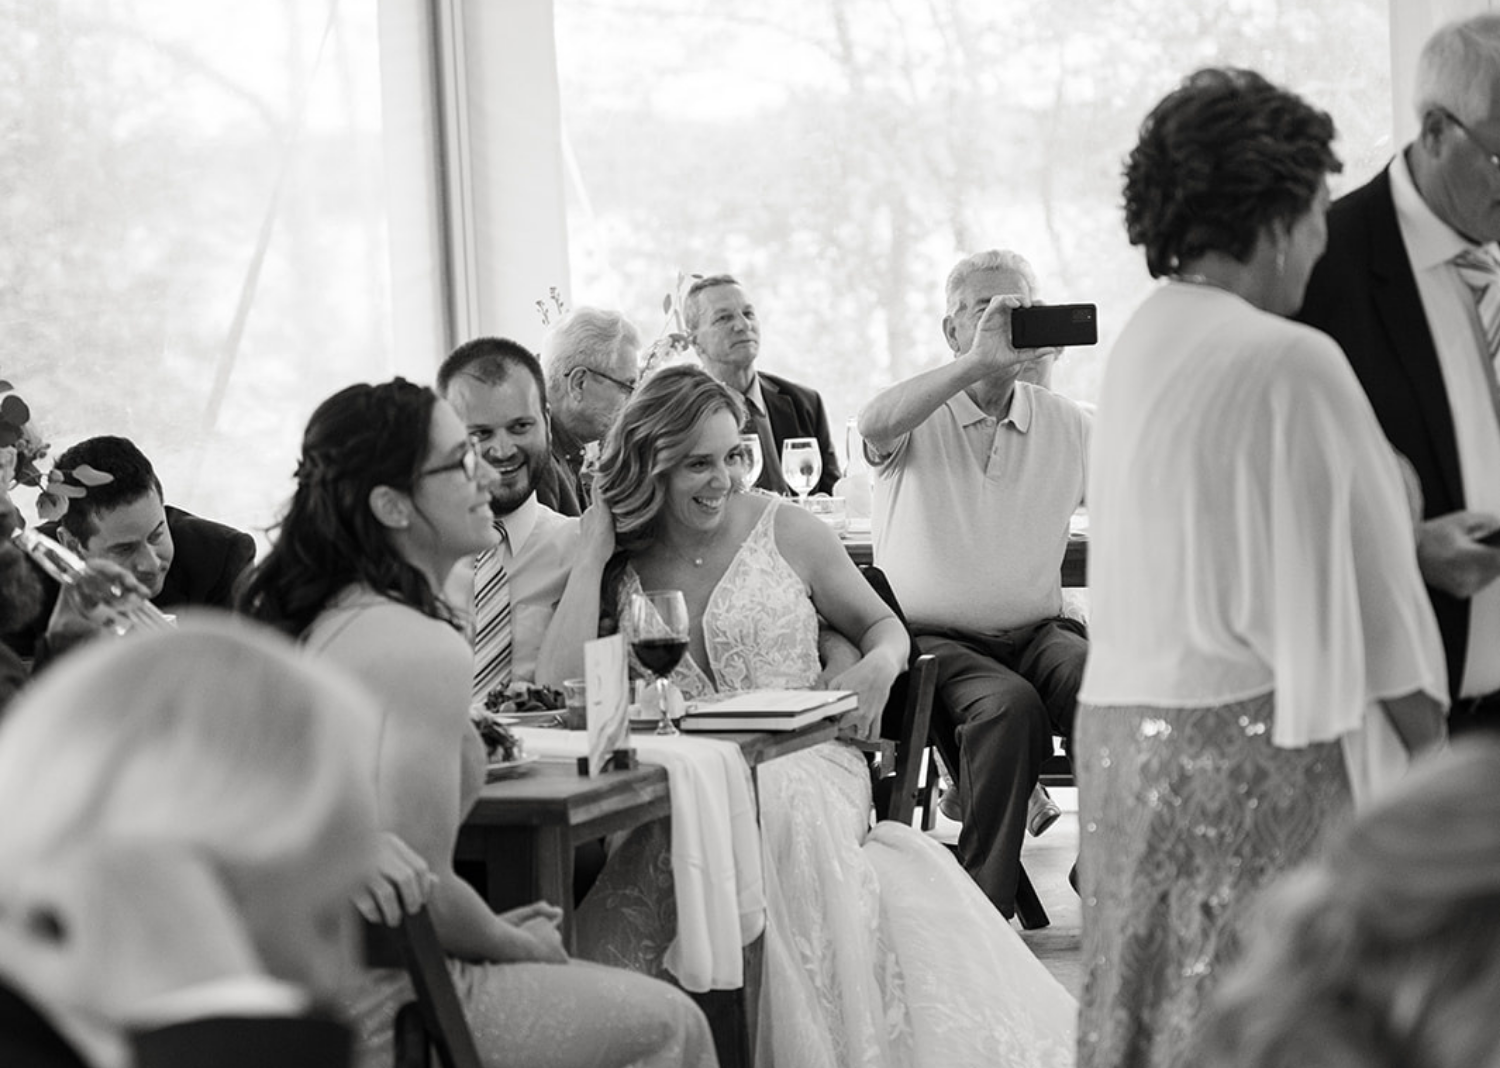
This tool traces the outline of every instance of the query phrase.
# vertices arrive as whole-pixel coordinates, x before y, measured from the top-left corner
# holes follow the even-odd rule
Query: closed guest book
[[[838,715],[857,708],[856,693],[844,690],[752,690],[695,702],[679,726],[685,731],[775,731],[794,730],[813,722]]]

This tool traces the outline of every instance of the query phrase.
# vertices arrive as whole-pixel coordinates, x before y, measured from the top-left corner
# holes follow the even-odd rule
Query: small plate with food
[[[562,691],[550,687],[525,683],[514,683],[506,687],[495,687],[475,707],[515,725],[534,727],[559,726],[565,714],[566,704]]]

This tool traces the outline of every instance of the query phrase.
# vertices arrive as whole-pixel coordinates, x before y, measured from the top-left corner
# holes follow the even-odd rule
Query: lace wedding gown
[[[761,1068],[938,1068],[943,1065],[1036,1068],[1073,1064],[1076,1003],[1045,969],[944,848],[912,827],[884,821],[870,829],[870,778],[863,755],[841,743],[828,743],[762,765],[759,776],[768,914],[757,1061]],[[816,615],[806,586],[775,546],[774,503],[767,507],[709,599],[702,623],[717,690],[814,686],[819,673]],[[660,959],[672,932],[671,878],[665,839],[659,831],[628,840],[613,856],[578,914],[584,955],[660,974]],[[688,657],[673,678],[689,697],[714,691],[710,678]],[[640,587],[634,572],[627,570],[621,597]]]

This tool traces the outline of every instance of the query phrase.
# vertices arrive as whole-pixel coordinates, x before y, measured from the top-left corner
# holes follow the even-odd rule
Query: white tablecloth
[[[765,905],[759,831],[750,773],[737,744],[709,737],[631,735],[639,761],[664,766],[668,773],[672,822],[671,849],[678,929],[663,962],[686,990],[735,989],[743,986],[743,948],[764,929]],[[586,732],[521,727],[515,730],[527,753],[545,757],[576,757],[586,755]]]

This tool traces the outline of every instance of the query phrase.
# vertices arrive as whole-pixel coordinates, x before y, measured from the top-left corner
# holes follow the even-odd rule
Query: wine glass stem
[[[674,735],[678,733],[678,729],[672,723],[669,709],[667,679],[662,676],[657,676],[655,680],[659,705],[660,721],[656,730],[657,735]]]

